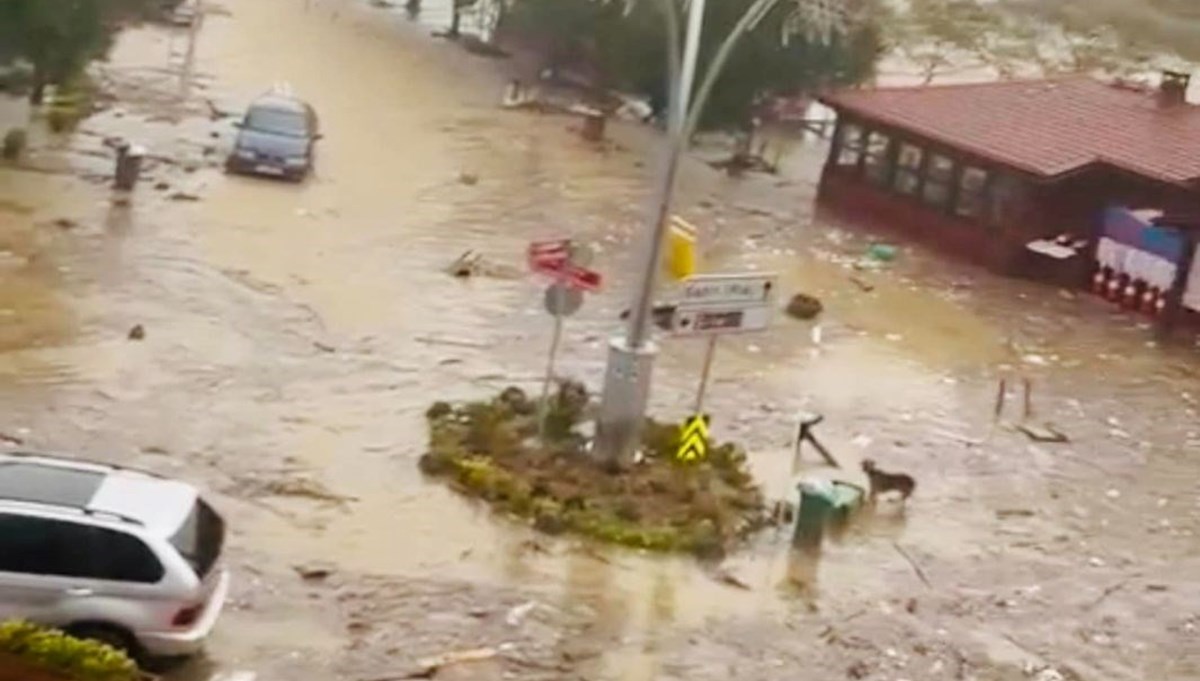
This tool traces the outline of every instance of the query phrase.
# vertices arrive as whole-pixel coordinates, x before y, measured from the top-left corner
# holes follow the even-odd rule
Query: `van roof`
[[[142,526],[165,537],[173,535],[183,524],[194,509],[199,492],[190,485],[141,472],[101,464],[35,454],[0,454],[0,503],[5,501],[40,505],[51,510],[61,509],[93,515],[111,516],[117,520]]]

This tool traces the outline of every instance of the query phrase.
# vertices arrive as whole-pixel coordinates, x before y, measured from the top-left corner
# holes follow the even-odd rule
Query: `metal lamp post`
[[[672,84],[674,95],[670,112],[670,124],[662,164],[650,213],[650,228],[646,231],[640,282],[635,292],[627,335],[611,340],[593,452],[602,461],[613,467],[631,460],[639,444],[648,401],[654,361],[659,349],[650,337],[653,299],[679,162],[709,94],[738,40],[772,10],[780,0],[756,0],[725,38],[708,68],[695,100],[691,98],[701,37],[705,0],[690,0],[682,68]],[[675,77],[675,47],[672,43],[672,73]],[[670,35],[674,36],[675,28],[672,22]]]

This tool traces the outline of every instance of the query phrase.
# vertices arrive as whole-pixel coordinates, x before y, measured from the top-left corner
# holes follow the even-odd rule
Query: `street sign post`
[[[678,337],[705,336],[708,341],[694,412],[698,414],[702,412],[718,338],[722,335],[763,331],[769,327],[777,281],[776,275],[769,273],[740,273],[693,276],[685,281],[682,296],[677,302],[671,326],[672,334]]]
[[[578,244],[569,239],[554,239],[531,242],[527,249],[527,263],[532,272],[551,278],[553,282],[545,291],[543,302],[545,309],[554,319],[554,327],[539,408],[538,424],[540,437],[544,438],[544,429],[550,390],[553,379],[556,360],[562,336],[564,318],[574,314],[581,308],[584,300],[584,291],[597,291],[602,283],[602,274],[587,268],[594,256],[592,249],[585,244]]]

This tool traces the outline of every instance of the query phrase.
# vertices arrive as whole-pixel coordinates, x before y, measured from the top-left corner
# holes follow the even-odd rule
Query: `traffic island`
[[[703,460],[684,463],[677,460],[681,434],[678,426],[647,419],[640,460],[620,469],[604,466],[589,454],[591,439],[583,433],[589,402],[588,392],[581,384],[564,381],[548,399],[542,416],[541,405],[516,387],[507,388],[493,399],[459,404],[435,403],[426,413],[430,431],[430,451],[419,460],[422,472],[444,480],[462,494],[485,501],[495,510],[532,523],[536,529],[551,534],[572,533],[623,546],[665,552],[689,552],[703,558],[718,558],[740,541],[767,524],[762,492],[749,473],[743,451],[731,442],[711,447]]]

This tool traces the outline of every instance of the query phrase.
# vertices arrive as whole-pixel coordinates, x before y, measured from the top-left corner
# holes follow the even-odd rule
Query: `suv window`
[[[123,532],[58,520],[0,513],[0,571],[28,574],[145,583],[155,583],[163,577],[164,569],[158,559],[141,540]]]
[[[199,578],[204,579],[220,557],[225,535],[224,522],[220,515],[201,499],[198,499],[195,508],[170,542],[189,563]]]
[[[164,575],[164,569],[160,561],[142,541],[132,535],[106,528],[90,527],[94,549],[92,556],[92,572],[97,579],[126,582],[149,583],[157,583]]]

